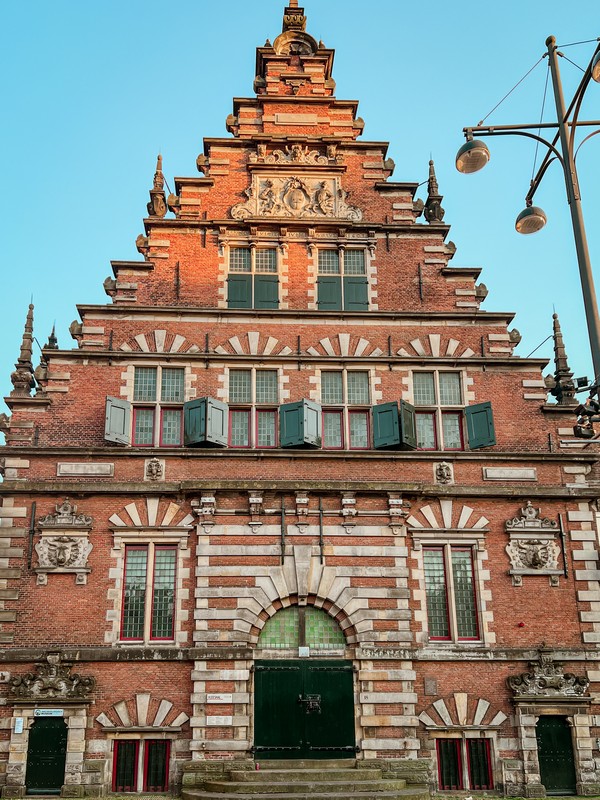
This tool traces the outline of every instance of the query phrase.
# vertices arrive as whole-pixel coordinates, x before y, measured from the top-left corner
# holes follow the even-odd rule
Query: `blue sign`
[[[34,717],[64,717],[64,710],[56,708],[35,708],[34,711]]]

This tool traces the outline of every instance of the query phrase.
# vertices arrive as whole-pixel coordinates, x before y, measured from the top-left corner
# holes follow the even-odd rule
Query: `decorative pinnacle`
[[[428,193],[430,196],[435,195],[439,195],[439,189],[435,172],[434,161],[431,159],[429,162]]]
[[[553,313],[553,327],[555,372],[553,377],[554,385],[549,391],[557,400],[558,404],[565,405],[577,405],[577,401],[575,397],[575,387],[573,381],[573,372],[569,369],[568,360],[561,330],[558,314]]]
[[[298,8],[298,0],[290,0],[289,5],[290,8]]]
[[[55,333],[55,326],[54,323],[47,342],[44,349],[58,349],[58,342],[57,337]]]
[[[160,153],[157,158],[156,170],[154,176],[153,183],[153,187],[150,191],[150,201],[147,206],[149,216],[163,218],[167,212],[167,204],[165,196],[164,187],[165,182],[162,170],[162,156]]]
[[[156,190],[163,190],[164,186],[164,176],[162,170],[162,156],[160,153],[157,157],[157,162],[155,174],[154,173],[153,188]]]
[[[439,193],[439,189],[435,172],[434,162],[431,158],[429,162],[428,195],[423,212],[428,223],[433,224],[442,224],[445,212],[441,205],[442,197]]]
[[[10,394],[12,396],[29,396],[32,388],[35,388],[35,380],[33,374],[32,356],[33,334],[33,316],[34,304],[29,304],[19,357],[15,365],[15,370],[11,375],[11,381],[14,387]]]

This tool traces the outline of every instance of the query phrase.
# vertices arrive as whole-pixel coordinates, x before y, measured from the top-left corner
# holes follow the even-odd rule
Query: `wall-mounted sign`
[[[214,704],[229,704],[233,703],[233,694],[219,694],[209,693],[206,697],[206,702]]]
[[[23,733],[24,725],[24,718],[22,717],[16,717],[15,720],[14,730],[15,734],[21,734]]]
[[[34,717],[64,717],[64,710],[57,708],[35,708],[34,711]]]

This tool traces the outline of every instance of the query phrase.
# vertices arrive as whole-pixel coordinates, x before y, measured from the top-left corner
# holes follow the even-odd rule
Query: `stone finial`
[[[33,315],[34,305],[30,304],[28,310],[19,356],[15,366],[15,370],[10,377],[13,388],[10,393],[10,397],[21,396],[30,396],[32,390],[35,386],[34,370],[32,362],[33,330]]]
[[[445,212],[441,205],[443,197],[439,193],[439,189],[434,166],[434,161],[430,159],[429,164],[428,191],[428,196],[424,208],[424,215],[426,220],[431,224],[442,224]]]
[[[152,217],[157,217],[161,218],[165,216],[167,211],[167,206],[164,189],[165,180],[162,170],[162,156],[159,154],[157,158],[156,170],[154,176],[153,183],[153,187],[150,191],[150,201],[147,205],[148,214]]]
[[[573,373],[569,368],[567,356],[559,320],[558,315],[554,312],[553,319],[554,355],[555,369],[554,375],[548,382],[550,385],[550,393],[556,398],[559,405],[577,405],[577,400],[575,397],[575,386],[573,380]]]
[[[283,26],[282,31],[285,32],[290,30],[305,31],[306,27],[306,17],[304,14],[304,8],[299,7],[297,0],[290,0],[289,5],[285,8],[283,20]]]
[[[59,349],[57,337],[55,331],[55,325],[53,325],[52,329],[47,342],[44,347],[44,349],[51,349],[55,350]]]

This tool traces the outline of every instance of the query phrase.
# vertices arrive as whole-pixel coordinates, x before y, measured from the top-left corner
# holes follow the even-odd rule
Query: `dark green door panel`
[[[255,745],[262,758],[302,758],[300,753],[302,737],[299,732],[302,725],[301,710],[297,700],[302,690],[302,675],[299,662],[257,662],[255,666]]]
[[[560,716],[540,716],[536,728],[536,732],[541,781],[549,795],[572,795],[576,793],[576,778],[571,730],[567,718]]]
[[[355,745],[353,694],[353,672],[351,664],[342,662],[306,662],[304,693],[305,697],[319,697],[319,711],[308,711],[305,715],[306,744],[309,758],[339,758],[355,756]]]
[[[255,734],[254,749],[257,757],[268,759],[318,759],[354,757],[355,749],[353,694],[353,673],[351,663],[340,661],[298,661],[260,661],[255,664]]]
[[[28,794],[59,794],[65,778],[65,766],[67,742],[67,728],[64,718],[35,718],[29,733],[29,740],[26,773],[26,789]]]

